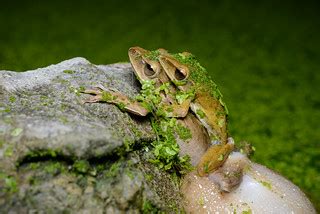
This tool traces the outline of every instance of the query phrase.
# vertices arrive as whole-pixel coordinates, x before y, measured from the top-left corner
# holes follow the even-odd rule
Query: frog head
[[[164,70],[164,71],[174,85],[176,85],[180,90],[184,91],[188,91],[194,84],[190,79],[190,70],[188,66],[180,62],[174,58],[174,57],[167,53],[162,53],[159,57],[159,61]],[[187,55],[190,53],[184,52],[183,55]]]
[[[157,86],[158,85],[165,83],[170,81],[169,80],[167,76],[163,71],[162,67],[157,59],[160,54],[161,53],[163,53],[167,52],[163,49],[160,49],[152,52],[144,49],[140,47],[131,47],[128,52],[129,58],[132,65],[134,69],[134,72],[136,76],[140,82],[146,80],[154,80]]]

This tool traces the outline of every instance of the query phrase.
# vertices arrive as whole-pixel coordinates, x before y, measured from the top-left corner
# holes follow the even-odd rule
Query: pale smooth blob
[[[245,158],[244,170],[242,180],[239,186],[229,193],[220,191],[219,185],[218,185],[207,177],[198,177],[195,171],[185,176],[181,189],[185,199],[184,205],[186,213],[241,213],[247,211],[247,212],[263,214],[266,213],[284,214],[289,213],[299,213],[303,214],[316,213],[314,207],[302,191],[292,183],[280,175],[261,165],[251,162],[244,156],[239,156],[238,154],[237,158]],[[229,162],[229,157],[225,164],[234,164],[233,154],[232,154]]]

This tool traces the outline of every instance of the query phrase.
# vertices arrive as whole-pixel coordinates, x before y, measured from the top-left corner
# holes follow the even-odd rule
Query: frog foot
[[[219,186],[220,191],[229,192],[233,190],[238,187],[242,180],[243,172],[243,170],[248,163],[249,160],[248,160],[246,156],[239,152],[232,152],[228,157],[226,161],[220,168],[213,172],[209,174],[208,178],[217,185]]]

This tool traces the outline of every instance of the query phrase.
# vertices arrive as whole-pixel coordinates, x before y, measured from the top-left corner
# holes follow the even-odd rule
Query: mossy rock
[[[151,159],[145,149],[151,141],[155,139],[155,135],[147,118],[136,117],[120,111],[116,106],[104,103],[83,103],[90,95],[81,93],[82,89],[100,85],[117,90],[133,98],[139,93],[140,87],[134,76],[131,66],[127,63],[121,63],[109,65],[94,65],[83,58],[74,58],[48,67],[20,73],[9,71],[0,71],[0,210],[7,212],[11,211],[20,213],[33,212],[79,212],[98,213],[143,212],[147,213],[160,211],[173,212],[181,209],[180,204],[181,199],[177,182],[171,175],[158,169],[147,160]],[[135,146],[128,150],[128,144]]]

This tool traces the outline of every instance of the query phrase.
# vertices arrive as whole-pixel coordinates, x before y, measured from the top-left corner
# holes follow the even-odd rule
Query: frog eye
[[[174,72],[176,80],[180,80],[178,81],[183,80],[187,77],[186,76],[182,71],[177,68],[175,70],[175,74]]]
[[[150,64],[146,63],[144,67],[144,74],[149,77],[154,75],[156,73]]]

